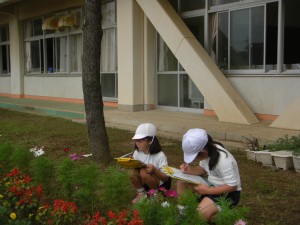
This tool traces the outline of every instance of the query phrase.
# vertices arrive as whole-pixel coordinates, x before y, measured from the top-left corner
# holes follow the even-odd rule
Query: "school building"
[[[102,24],[103,34],[101,48],[101,68],[100,77],[104,104],[115,105],[120,110],[132,112],[157,109],[186,112],[217,116],[218,121],[241,124],[254,124],[262,120],[271,121],[270,126],[291,129],[300,130],[300,0],[102,0]],[[13,98],[29,98],[83,103],[82,80],[82,65],[81,61],[83,41],[82,27],[84,20],[84,0],[0,0],[0,96],[7,96]]]

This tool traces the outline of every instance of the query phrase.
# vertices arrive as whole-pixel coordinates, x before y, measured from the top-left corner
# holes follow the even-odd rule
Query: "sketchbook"
[[[128,155],[129,157],[132,153],[133,152],[129,153],[118,158],[114,158],[117,160],[118,164],[124,168],[140,168],[146,165],[146,164],[138,160],[128,157]]]
[[[207,179],[200,176],[183,173],[181,170],[173,167],[167,166],[163,167],[163,168],[168,175],[176,179],[182,180],[187,182],[189,183],[198,184],[202,183],[208,185],[208,186],[212,186],[213,185],[209,183]]]

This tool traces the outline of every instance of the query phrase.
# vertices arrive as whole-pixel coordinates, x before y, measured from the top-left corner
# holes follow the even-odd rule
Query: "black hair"
[[[207,135],[208,137],[208,141],[204,148],[206,148],[208,153],[209,159],[209,170],[211,170],[215,167],[218,162],[220,154],[219,150],[220,151],[225,152],[227,158],[227,152],[224,151],[224,150],[217,148],[217,145],[224,147],[223,144],[212,139],[213,138],[209,135]]]
[[[146,140],[151,142],[149,146],[149,154],[152,155],[162,151],[162,148],[159,142],[157,137],[156,136],[152,137],[153,136],[148,136],[144,138]],[[134,148],[137,149],[138,149],[137,145],[135,144]]]

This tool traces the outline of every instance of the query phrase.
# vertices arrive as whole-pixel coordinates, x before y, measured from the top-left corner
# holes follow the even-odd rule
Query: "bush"
[[[103,211],[107,211],[113,209],[117,211],[127,209],[129,204],[135,193],[135,189],[132,186],[129,176],[129,171],[121,168],[117,166],[110,166],[100,173],[101,189],[99,195],[100,200],[102,203],[101,207]]]
[[[56,197],[56,193],[60,191],[56,189],[55,176],[55,163],[52,161],[43,156],[33,159],[30,164],[33,181],[35,185],[38,185],[42,184],[44,190],[47,196]]]

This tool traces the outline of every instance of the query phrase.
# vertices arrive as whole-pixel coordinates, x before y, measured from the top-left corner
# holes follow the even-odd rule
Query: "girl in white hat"
[[[231,202],[232,206],[234,206],[238,204],[240,198],[241,184],[238,166],[236,161],[231,153],[226,150],[221,143],[215,141],[207,134],[205,130],[196,128],[197,129],[191,129],[183,136],[182,145],[185,163],[180,166],[181,169],[184,173],[196,175],[208,175],[208,180],[213,186],[208,186],[204,184],[195,185],[179,181],[177,183],[177,191],[180,196],[188,187],[198,194],[201,195],[200,202],[197,209],[208,222],[221,208],[217,205],[218,198],[223,196]],[[191,166],[190,163],[198,159],[200,162],[198,166]]]
[[[131,203],[135,203],[139,201],[139,199],[145,195],[147,190],[152,189],[156,189],[162,186],[169,189],[171,184],[171,180],[163,171],[162,167],[168,165],[167,157],[163,152],[159,142],[156,136],[156,129],[154,125],[150,123],[145,123],[138,126],[135,133],[134,137],[131,139],[135,140],[135,150],[133,154],[133,158],[142,162],[146,165],[141,168],[134,169],[131,177],[131,181],[133,185],[137,190],[138,193],[136,197]]]

